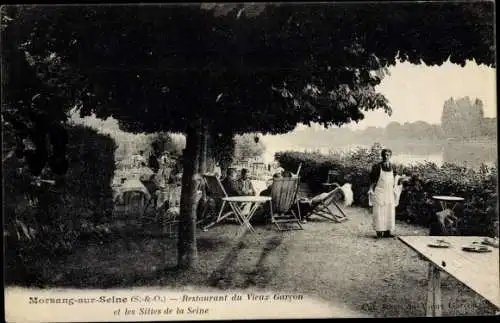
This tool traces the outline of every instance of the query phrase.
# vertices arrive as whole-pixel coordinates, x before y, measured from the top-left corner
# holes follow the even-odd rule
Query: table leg
[[[438,317],[442,315],[441,288],[440,290],[441,284],[441,270],[429,262],[428,277],[427,303],[426,306],[426,316],[433,316]]]
[[[248,212],[244,213],[240,213],[241,218],[242,222],[242,226],[244,224],[251,232],[255,232],[252,225],[251,226],[250,220],[252,217],[255,211],[257,206],[258,206],[257,203],[251,203],[250,201],[250,204],[245,203],[244,209],[245,207],[249,207],[249,208]]]
[[[440,204],[443,211],[447,209],[447,205],[445,201],[440,201]]]
[[[272,205],[272,200],[269,200],[269,204],[270,216],[271,223],[275,224],[274,223],[274,217]]]
[[[254,215],[260,204],[261,203],[253,203],[247,216],[245,216],[245,222],[248,228],[253,232],[255,232],[254,228],[253,227],[250,222],[250,221]]]
[[[246,216],[242,214],[241,210],[236,204],[232,202],[228,202],[231,207],[234,213],[235,213],[239,223],[241,226],[246,225],[253,233],[254,231],[251,225],[247,220]],[[252,209],[253,208],[251,208],[250,213]]]

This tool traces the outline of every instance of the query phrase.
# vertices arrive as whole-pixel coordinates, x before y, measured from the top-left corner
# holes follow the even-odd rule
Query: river
[[[385,144],[386,147],[390,147],[393,151],[393,161],[398,163],[407,164],[413,164],[427,162],[432,162],[440,166],[445,162],[475,168],[479,167],[483,163],[491,167],[498,164],[497,143],[493,141],[483,142],[462,142],[451,141],[432,144],[427,143],[423,144],[407,143],[402,142]],[[347,153],[358,148],[368,148],[371,146],[356,144],[331,147],[331,146],[318,144],[314,145],[302,146],[295,145],[290,142],[269,140],[266,144],[266,150],[264,158],[268,162],[273,161],[275,152],[286,151],[294,151],[307,152],[318,151],[326,155],[332,152],[342,152]]]

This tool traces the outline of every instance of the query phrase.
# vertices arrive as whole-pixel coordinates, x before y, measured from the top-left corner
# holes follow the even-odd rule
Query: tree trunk
[[[201,141],[200,148],[199,170],[200,174],[205,174],[207,171],[207,160],[208,154],[207,156],[208,142],[208,127],[205,125],[203,125],[200,141]]]
[[[206,136],[207,136],[206,143],[206,157],[207,155],[206,162],[206,171],[209,173],[213,173],[215,168],[216,161],[214,157],[213,137],[211,131],[207,129]]]
[[[183,171],[181,196],[180,215],[178,230],[178,267],[184,269],[196,267],[198,260],[196,236],[196,216],[197,202],[196,198],[197,194],[199,164],[198,162],[200,155],[200,129],[199,125],[194,125],[186,130],[186,146],[185,155],[183,159]]]

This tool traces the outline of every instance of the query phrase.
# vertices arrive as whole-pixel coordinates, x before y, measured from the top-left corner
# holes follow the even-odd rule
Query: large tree
[[[195,190],[201,155],[206,154],[204,134],[210,133],[212,137],[229,138],[235,134],[252,132],[283,133],[290,131],[299,123],[317,122],[326,126],[339,125],[362,119],[366,110],[381,109],[391,112],[386,98],[374,90],[381,81],[386,67],[400,61],[429,65],[440,64],[447,60],[462,65],[469,59],[494,66],[493,2],[458,3],[454,2],[422,3],[280,4],[217,4],[158,6],[92,6],[22,7],[22,14],[12,17],[16,22],[9,32],[17,35],[25,50],[35,57],[45,57],[52,54],[66,64],[78,77],[79,83],[73,81],[73,96],[82,114],[96,113],[98,117],[112,116],[119,120],[122,128],[131,131],[172,131],[186,133],[186,142],[179,231],[179,266],[195,266],[197,256],[195,226]]]

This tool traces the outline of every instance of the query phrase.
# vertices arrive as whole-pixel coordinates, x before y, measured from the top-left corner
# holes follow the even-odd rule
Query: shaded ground
[[[377,317],[400,316],[424,316],[427,267],[425,262],[419,259],[415,253],[396,239],[375,240],[370,227],[370,217],[364,209],[348,208],[349,221],[338,224],[314,218],[306,224],[303,231],[278,232],[272,227],[256,227],[256,234],[248,233],[240,239],[236,239],[237,225],[228,223],[216,226],[207,232],[200,232],[198,242],[200,265],[198,271],[180,272],[174,270],[176,255],[176,240],[161,234],[157,227],[140,235],[135,232],[109,236],[106,241],[82,243],[79,251],[57,262],[39,264],[48,286],[106,288],[140,286],[167,286],[171,288],[181,288],[188,285],[220,289],[290,291],[319,297],[337,306],[344,306],[359,313]],[[442,283],[444,315],[489,315],[494,313],[494,308],[486,301],[452,278],[445,276]],[[425,235],[427,230],[399,222],[397,234],[406,235]],[[132,224],[124,224],[129,228]]]

